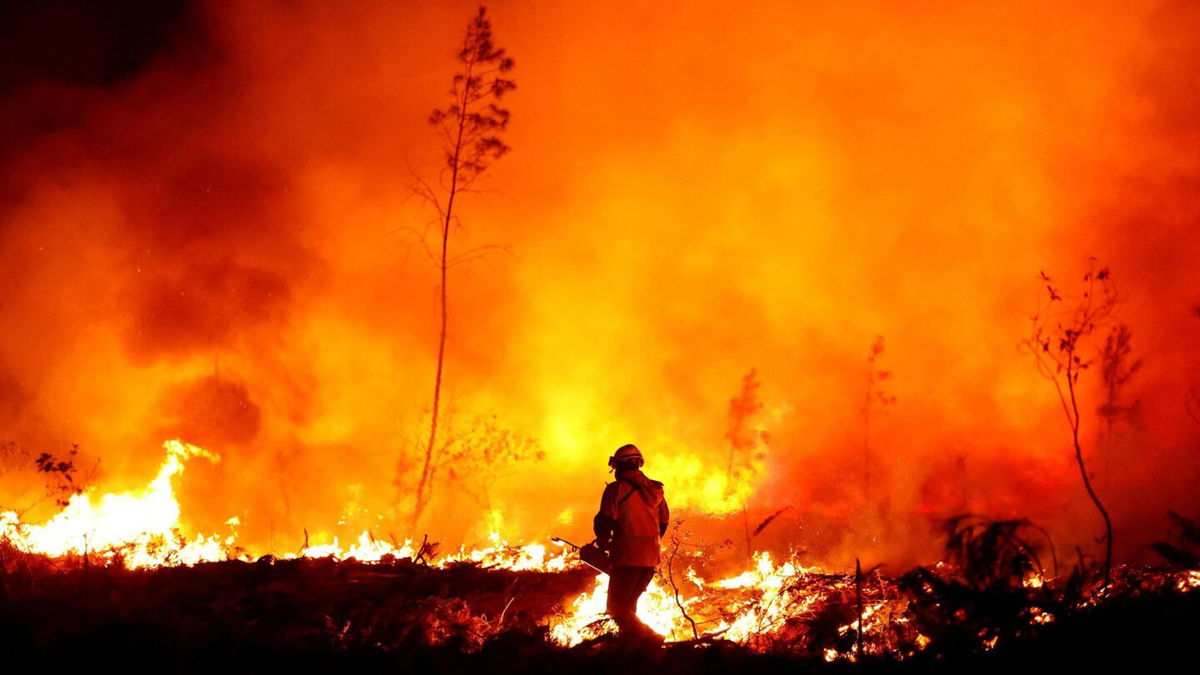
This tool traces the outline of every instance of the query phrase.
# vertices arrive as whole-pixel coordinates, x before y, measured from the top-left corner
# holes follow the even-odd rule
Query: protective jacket
[[[660,558],[659,538],[665,534],[669,520],[669,511],[663,492],[663,484],[648,478],[638,469],[618,473],[616,481],[607,485],[603,493],[599,510],[594,519],[594,530],[600,546],[610,551],[613,567],[656,567]]]

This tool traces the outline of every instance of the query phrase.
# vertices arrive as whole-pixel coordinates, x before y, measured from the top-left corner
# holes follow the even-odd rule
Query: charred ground
[[[896,578],[864,577],[863,584],[897,589],[912,606],[916,630],[930,637],[927,647],[905,659],[887,648],[851,663],[858,636],[835,628],[855,612],[854,580],[840,579],[846,591],[827,596],[818,607],[790,618],[755,649],[718,638],[670,644],[656,651],[631,650],[604,636],[566,649],[549,641],[547,625],[594,577],[586,567],[559,572],[511,571],[464,563],[440,567],[395,558],[376,563],[312,559],[237,561],[137,570],[29,555],[5,547],[0,575],[0,662],[8,672],[110,668],[164,672],[271,671],[552,672],[705,672],[712,671],[1009,672],[1048,667],[1083,669],[1127,663],[1142,668],[1190,661],[1190,642],[1200,628],[1200,593],[1193,589],[1195,572],[1120,567],[1106,589],[1079,573],[1037,589],[1008,583],[985,572],[948,567],[918,568]],[[1055,609],[1057,619],[1043,625],[1028,620],[1030,607]],[[837,575],[824,575],[807,583],[838,583]]]

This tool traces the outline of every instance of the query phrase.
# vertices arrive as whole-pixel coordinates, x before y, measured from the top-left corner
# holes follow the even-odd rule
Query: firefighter
[[[662,483],[649,479],[640,471],[645,461],[636,445],[628,444],[620,447],[608,462],[617,479],[604,488],[599,511],[593,520],[598,546],[610,554],[611,566],[606,611],[615,621],[623,638],[661,642],[662,638],[636,617],[637,602],[653,576],[660,559],[660,539],[666,532],[669,516]]]

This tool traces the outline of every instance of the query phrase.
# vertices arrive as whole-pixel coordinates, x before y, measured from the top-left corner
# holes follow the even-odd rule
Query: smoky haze
[[[63,452],[75,442],[98,490],[134,489],[154,476],[165,438],[179,437],[222,455],[219,464],[195,459],[180,483],[185,523],[193,531],[218,532],[237,515],[243,544],[258,552],[296,550],[305,536],[430,536],[450,544],[481,542],[494,529],[513,542],[558,535],[586,540],[612,450],[637,442],[678,515],[705,540],[737,539],[771,513],[788,509],[757,538],[758,546],[805,548],[817,563],[840,566],[857,556],[903,564],[938,556],[937,523],[960,512],[1031,519],[1049,529],[1059,549],[1095,551],[1103,526],[1084,493],[1055,391],[1020,348],[1039,300],[1041,269],[1072,291],[1094,257],[1112,272],[1140,368],[1120,394],[1129,411],[1105,427],[1098,370],[1083,374],[1084,443],[1100,495],[1114,515],[1120,558],[1165,535],[1167,509],[1195,514],[1200,418],[1187,402],[1200,383],[1200,229],[1200,100],[1196,96],[1200,10],[1194,3],[971,3],[690,3],[682,8],[506,1],[489,6],[497,43],[516,59],[506,142],[513,148],[462,202],[451,254],[481,253],[451,270],[446,423],[464,439],[502,432],[533,442],[516,462],[465,458],[440,472],[431,509],[414,529],[405,517],[420,467],[437,343],[437,272],[419,241],[436,216],[411,190],[417,179],[436,181],[443,159],[427,115],[444,104],[471,3],[266,2],[124,5],[128,21],[64,2],[10,22],[3,75],[0,195],[0,438],[32,452]],[[11,468],[0,480],[11,500],[40,487],[40,478]],[[748,372],[759,384],[730,415]],[[863,417],[869,375],[880,397]]]

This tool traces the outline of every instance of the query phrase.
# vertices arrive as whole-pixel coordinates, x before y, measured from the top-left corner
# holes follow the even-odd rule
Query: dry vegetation
[[[1100,566],[1080,566],[1056,580],[1030,584],[1043,573],[1042,549],[1028,523],[963,517],[947,523],[948,562],[892,578],[870,569],[858,577],[798,572],[776,597],[764,594],[759,603],[778,602],[778,597],[817,597],[740,645],[717,637],[671,644],[652,652],[632,650],[606,635],[568,649],[547,640],[547,626],[572,598],[590,586],[592,573],[583,567],[562,572],[517,572],[465,563],[439,567],[395,558],[372,564],[324,559],[236,561],[144,570],[94,565],[80,559],[51,560],[4,547],[0,561],[0,630],[4,671],[142,666],[169,672],[229,670],[413,670],[418,672],[667,670],[677,672],[731,669],[773,670],[996,670],[1053,665],[1080,667],[1131,658],[1151,662],[1182,655],[1200,623],[1200,573],[1172,567],[1146,568],[1116,567],[1107,586]],[[851,625],[864,605],[880,607],[861,640]]]

